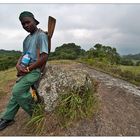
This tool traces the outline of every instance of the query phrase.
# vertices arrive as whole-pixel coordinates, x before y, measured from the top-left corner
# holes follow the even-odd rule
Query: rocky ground
[[[67,129],[62,129],[58,128],[57,124],[50,127],[49,127],[44,135],[49,136],[139,136],[140,134],[140,92],[139,88],[127,82],[111,76],[107,74],[100,72],[81,64],[73,63],[75,64],[64,65],[66,64],[61,64],[61,68],[63,66],[69,68],[81,68],[87,71],[90,75],[92,77],[97,80],[99,84],[98,91],[98,95],[100,103],[100,110],[95,115],[92,120],[89,120],[85,119],[75,124],[74,126]],[[21,109],[18,113],[15,119],[16,121],[13,125],[0,132],[1,137],[2,136],[14,136],[33,135],[28,133],[25,124],[28,119],[28,117],[26,113]],[[1,112],[8,102],[9,94],[0,99],[1,104],[0,105],[0,112]],[[51,123],[51,122],[48,117],[48,122]]]

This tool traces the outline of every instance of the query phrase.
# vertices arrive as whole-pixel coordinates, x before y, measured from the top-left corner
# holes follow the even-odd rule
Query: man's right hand
[[[27,67],[20,66],[22,65],[17,64],[16,66],[17,72],[17,76],[23,76],[27,74],[28,72],[26,68]]]

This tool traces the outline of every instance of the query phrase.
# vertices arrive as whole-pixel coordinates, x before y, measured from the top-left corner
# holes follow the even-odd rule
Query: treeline
[[[66,43],[68,44],[64,44],[58,47],[56,47],[55,51],[50,53],[49,56],[49,60],[69,59],[73,60],[78,59],[82,59],[95,60],[99,62],[103,62],[104,64],[115,65],[121,64],[124,65],[140,65],[140,58],[139,60],[135,60],[129,59],[132,58],[132,54],[131,57],[128,54],[127,58],[126,56],[120,56],[116,49],[110,46],[105,46],[99,43],[94,45],[93,47],[86,51],[85,50],[80,47],[82,46],[77,45],[74,43]],[[20,57],[21,53],[20,51],[13,51],[15,50],[10,51],[4,50],[0,50],[0,70],[4,70],[15,66],[19,57]],[[136,58],[138,59],[138,56],[134,58]]]
[[[71,59],[72,60],[80,58],[97,59],[100,61],[101,61],[108,64],[118,64],[130,66],[139,66],[140,64],[140,54],[135,55],[119,56],[121,55],[117,52],[116,48],[114,48],[110,46],[105,46],[99,43],[94,45],[93,47],[86,51],[79,46],[74,43],[70,43],[66,44],[63,44],[63,45],[56,48],[55,51],[50,53],[49,60],[67,59]]]
[[[120,59],[120,57],[115,48],[113,48],[109,46],[104,46],[100,44],[97,44],[88,50],[86,51],[79,46],[74,43],[69,43],[67,44],[63,44],[63,45],[56,48],[54,52],[51,52],[49,56],[49,60],[67,59],[71,59],[72,60],[80,58],[99,58],[101,60],[106,61],[112,63],[119,63]]]
[[[102,61],[106,63],[115,64],[119,64],[121,62],[121,58],[119,54],[117,52],[116,48],[113,48],[109,46],[104,46],[101,44],[97,44],[93,46],[93,47],[86,51],[80,48],[82,47],[79,46],[74,43],[69,43],[67,44],[63,44],[63,45],[56,48],[54,52],[51,52],[49,56],[49,60],[53,60],[57,59],[55,60],[62,59],[72,59],[72,60],[80,58],[85,59],[83,58],[88,59],[99,59],[97,60]]]
[[[2,70],[6,70],[7,69],[15,66],[19,57],[20,57],[21,53],[22,52],[13,50],[12,51],[6,50],[0,50],[0,72]]]

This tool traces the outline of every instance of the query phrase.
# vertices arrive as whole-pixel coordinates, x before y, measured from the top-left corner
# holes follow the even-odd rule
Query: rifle
[[[54,17],[50,16],[48,18],[48,32],[44,32],[47,34],[48,38],[48,55],[49,55],[51,48],[51,39],[53,35],[56,23],[56,19]],[[37,81],[37,83],[35,83],[35,84],[31,86],[32,90],[32,92],[31,93],[33,98],[36,103],[41,102],[41,100],[37,90],[37,88],[39,84],[39,81],[41,80]],[[41,71],[43,74],[45,67],[46,63],[42,66]]]
[[[50,16],[49,15],[48,22],[48,46],[49,52],[50,54],[51,46],[51,39],[53,35],[55,27],[56,21],[56,19]]]

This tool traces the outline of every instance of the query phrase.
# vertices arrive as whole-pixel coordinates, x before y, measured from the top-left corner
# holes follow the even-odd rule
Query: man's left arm
[[[37,54],[39,55],[37,61],[36,62],[31,64],[27,69],[27,70],[32,71],[33,69],[40,68],[41,70],[41,67],[45,64],[46,64],[48,58],[48,54],[46,53],[40,53],[42,54]]]

